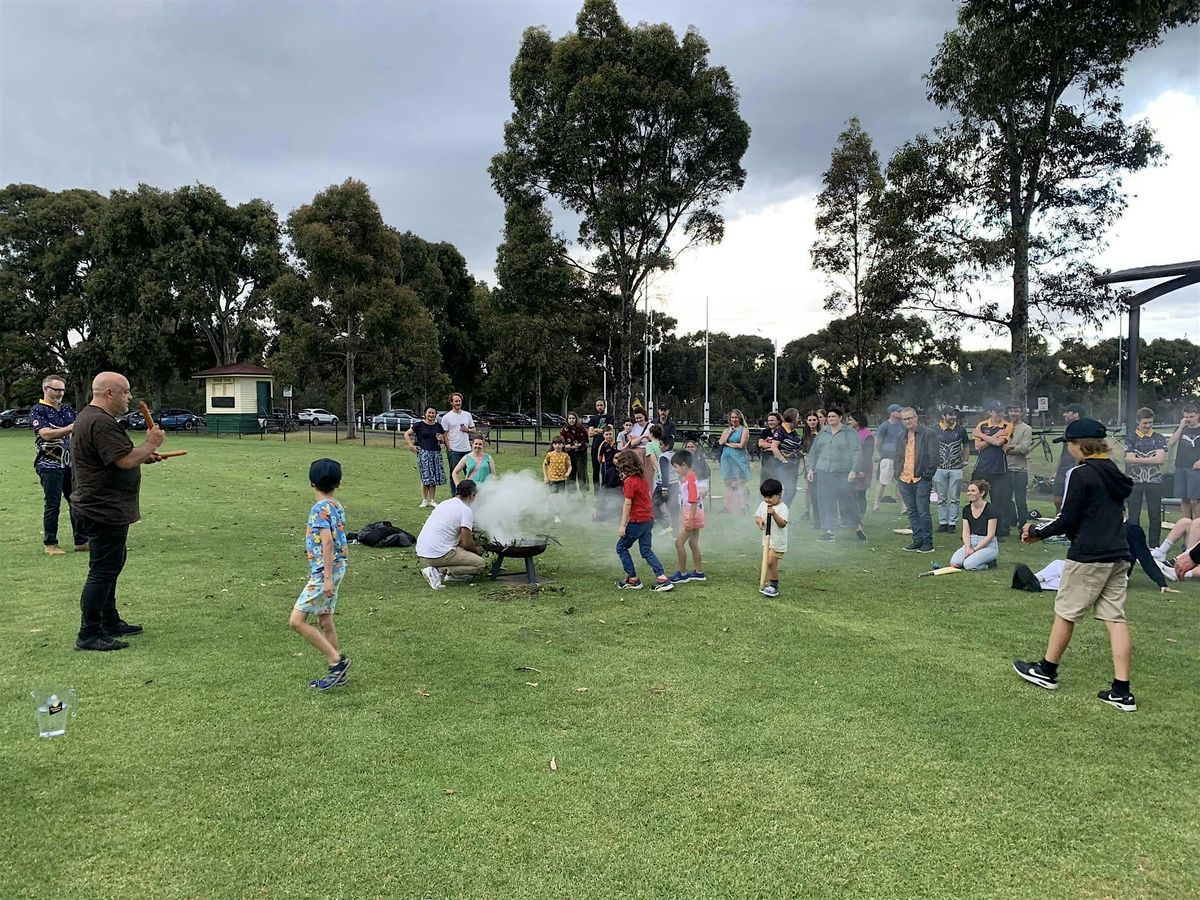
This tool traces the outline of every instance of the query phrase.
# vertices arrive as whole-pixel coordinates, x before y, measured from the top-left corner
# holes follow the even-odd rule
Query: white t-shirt
[[[471,414],[464,410],[457,413],[450,411],[444,414],[441,419],[441,424],[447,435],[447,444],[449,449],[456,452],[470,452],[470,432],[473,431],[475,423]]]
[[[786,527],[780,528],[777,522],[771,521],[770,548],[777,553],[786,553],[788,546],[788,533]],[[784,521],[790,522],[787,504],[781,501],[773,508]],[[768,513],[767,503],[763,499],[755,514],[756,518],[766,520]]]
[[[473,514],[470,506],[457,497],[439,504],[430,515],[418,536],[416,544],[416,555],[426,559],[437,559],[448,553],[460,544],[460,528],[473,528]]]

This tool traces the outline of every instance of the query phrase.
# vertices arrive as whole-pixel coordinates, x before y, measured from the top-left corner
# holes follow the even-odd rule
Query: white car
[[[337,416],[327,410],[319,408],[309,408],[299,411],[298,418],[301,423],[316,425],[334,425],[338,424],[339,420]]]

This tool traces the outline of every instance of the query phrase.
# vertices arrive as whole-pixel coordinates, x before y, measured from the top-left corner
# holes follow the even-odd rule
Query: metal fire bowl
[[[495,541],[491,541],[484,545],[487,550],[511,559],[522,559],[534,557],[542,554],[548,548],[548,539],[540,537],[535,539],[521,539],[506,544]]]

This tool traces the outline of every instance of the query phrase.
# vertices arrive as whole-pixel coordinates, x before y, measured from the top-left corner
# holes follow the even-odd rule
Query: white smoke
[[[582,496],[578,493],[553,494],[536,474],[528,470],[522,470],[491,478],[479,485],[478,495],[472,506],[476,526],[503,544],[521,538],[532,538],[540,534],[553,534],[568,527],[596,530],[597,524],[593,519],[596,504],[589,487]]]

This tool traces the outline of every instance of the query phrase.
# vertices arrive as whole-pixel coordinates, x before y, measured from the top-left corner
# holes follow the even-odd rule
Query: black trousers
[[[1162,500],[1164,492],[1164,483],[1135,483],[1132,488],[1132,492],[1128,500],[1129,522],[1140,523],[1141,507],[1144,499],[1147,508],[1148,524],[1147,535],[1151,546],[1157,546],[1161,540],[1162,518]]]
[[[79,518],[70,502],[71,486],[71,470],[67,468],[38,470],[44,494],[43,527],[45,545],[56,545],[58,541],[58,526],[62,499],[67,500],[74,544],[78,546],[87,542],[87,537],[79,523]]]
[[[577,489],[581,492],[586,492],[588,487],[587,468],[588,450],[575,450],[568,452],[572,469],[571,475],[567,478],[568,490],[573,491]]]
[[[589,454],[591,462],[591,482],[594,493],[598,494],[601,487],[601,464],[598,452],[602,442],[593,442],[590,447]]]
[[[80,600],[81,616],[79,639],[85,640],[113,633],[122,621],[116,606],[116,591],[117,581],[126,561],[126,544],[129,525],[112,526],[83,517],[82,524],[89,537],[89,570]]]
[[[1023,528],[1025,522],[1029,521],[1027,500],[1028,472],[1024,470],[1017,470],[1013,469],[1008,472],[1010,480],[1012,496],[1015,507],[1016,517],[1016,525],[1018,529]]]

